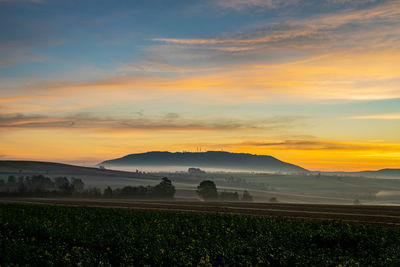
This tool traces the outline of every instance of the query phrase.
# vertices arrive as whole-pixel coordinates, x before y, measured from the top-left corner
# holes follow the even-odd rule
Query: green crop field
[[[296,219],[230,215],[182,213],[120,209],[23,204],[0,204],[0,266],[20,265],[39,266],[158,266],[209,266],[213,265],[232,266],[263,266],[267,265],[282,266],[400,266],[400,230],[358,225],[349,225],[341,222],[325,221],[311,221]]]

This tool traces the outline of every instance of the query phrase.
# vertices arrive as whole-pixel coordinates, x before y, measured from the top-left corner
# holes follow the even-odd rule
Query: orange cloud
[[[54,96],[46,95],[15,95],[17,96],[4,97],[0,98],[0,103],[16,102],[21,101],[26,101],[42,99],[49,99],[54,98]]]

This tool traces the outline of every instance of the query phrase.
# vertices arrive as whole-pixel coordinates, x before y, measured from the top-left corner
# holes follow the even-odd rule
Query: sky
[[[198,151],[219,150],[269,155],[311,170],[342,171],[374,170],[384,168],[400,168],[400,0],[217,0],[187,1],[53,0],[0,0],[0,159],[55,161],[83,165],[96,164],[104,160],[147,151]]]

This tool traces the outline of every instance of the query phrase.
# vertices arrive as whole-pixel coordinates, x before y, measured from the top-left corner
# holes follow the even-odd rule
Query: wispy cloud
[[[366,115],[354,116],[348,117],[348,119],[365,120],[400,120],[400,113],[390,113],[388,114],[382,114]]]
[[[154,98],[167,97],[193,102],[210,101],[214,103],[237,102],[260,102],[271,101],[275,99],[294,100],[298,101],[343,99],[348,100],[366,100],[400,98],[400,69],[398,65],[400,58],[400,51],[392,50],[385,50],[366,52],[354,51],[327,54],[320,56],[307,58],[303,60],[280,63],[260,64],[252,63],[223,68],[207,69],[195,68],[169,75],[160,74],[156,72],[142,73],[128,72],[129,67],[125,66],[127,74],[104,76],[104,78],[84,81],[63,80],[22,82],[20,85],[2,86],[2,90],[9,92],[9,96],[2,98],[0,102],[10,105],[25,101],[57,99],[67,99],[72,98],[73,101],[88,105],[97,105],[102,101],[109,103],[115,103],[128,100],[145,100],[149,101]],[[168,65],[158,64],[152,67],[154,71],[168,71]],[[73,97],[78,90],[81,98]]]
[[[313,140],[286,140],[282,141],[273,141],[275,142],[267,141],[252,141],[244,142],[238,145],[266,147],[274,149],[281,149],[286,150],[290,149],[297,150],[353,150],[351,151],[358,150],[366,150],[371,149],[371,145],[353,143],[345,142],[325,141]]]
[[[179,64],[170,62],[161,55],[150,55],[145,57],[142,61],[133,63],[121,63],[119,67],[116,70],[117,73],[177,73],[179,74],[192,73],[209,72],[223,70],[223,68],[213,67],[199,67],[191,66],[187,64]]]
[[[312,4],[312,0],[211,0],[210,2],[217,7],[227,9],[231,9],[241,11],[250,9],[254,10],[255,9],[259,11],[264,9],[268,10],[273,9],[285,8],[289,6],[293,6],[298,7],[308,2]],[[344,6],[351,7],[368,4],[369,3],[379,2],[381,0],[320,0],[318,1],[314,1],[318,4],[326,6]]]
[[[243,10],[251,8],[261,8],[274,9],[283,7],[299,2],[299,0],[213,0],[213,1],[218,7],[239,10]]]
[[[214,146],[217,147],[233,150],[241,150],[270,151],[278,151],[276,152],[285,151],[298,151],[305,154],[307,153],[341,153],[350,153],[362,157],[368,157],[372,152],[375,156],[380,155],[385,155],[388,153],[392,153],[397,152],[400,147],[400,143],[372,142],[360,142],[321,140],[315,139],[289,140],[252,140],[230,143],[223,143]],[[337,154],[338,158],[340,158],[340,154]],[[343,158],[347,155],[342,154]]]
[[[20,63],[35,62],[43,62],[47,59],[44,56],[34,50],[34,49],[60,45],[63,42],[60,40],[50,40],[50,37],[47,41],[47,37],[43,36],[44,34],[37,29],[32,28],[32,29],[26,26],[21,29],[16,29],[16,31],[24,32],[17,38],[8,38],[9,33],[3,35],[5,36],[0,36],[0,68],[4,68],[16,65]],[[21,26],[16,26],[15,23],[10,25],[0,25],[7,28],[8,32],[11,27],[21,28]]]
[[[21,62],[40,62],[44,60],[42,56],[24,51],[12,51],[11,54],[4,53],[0,54],[0,68],[4,68],[8,67],[13,66]]]
[[[96,129],[126,131],[148,130],[195,131],[223,131],[232,130],[236,131],[249,130],[272,130],[281,129],[304,123],[305,118],[301,117],[280,116],[268,118],[261,120],[239,120],[241,119],[232,120],[224,118],[195,118],[181,117],[179,114],[171,112],[161,116],[146,117],[142,116],[136,116],[128,118],[102,117],[86,113],[77,114],[69,116],[60,117],[31,114],[6,114],[0,115],[0,128],[32,128],[57,129],[61,128],[80,129]]]
[[[256,93],[258,99],[269,99],[275,96],[300,99],[336,99],[367,100],[395,98],[400,96],[398,79],[400,76],[398,59],[400,52],[397,48],[400,44],[400,8],[397,1],[372,1],[374,5],[364,5],[367,1],[356,1],[351,3],[340,1],[330,1],[330,4],[349,6],[332,13],[327,11],[302,18],[294,17],[261,22],[251,27],[243,28],[238,31],[211,38],[183,38],[163,37],[152,39],[157,43],[147,49],[158,55],[167,55],[165,61],[175,60],[175,64],[169,69],[176,73],[183,73],[181,66],[194,74],[187,78],[177,78],[171,88],[200,88],[207,90],[222,91],[226,88],[243,94]],[[165,69],[157,63],[146,62],[146,71],[150,72]],[[236,4],[240,6],[261,4],[261,2],[227,1],[226,5]],[[211,74],[197,75],[196,68],[200,71],[204,70],[206,65]],[[357,9],[358,4],[363,7]],[[171,84],[167,82],[162,85]]]
[[[0,0],[0,3],[29,3],[42,4],[46,1],[44,0]]]
[[[32,100],[41,99],[41,100],[46,99],[54,98],[54,96],[48,95],[15,95],[17,96],[4,97],[0,98],[0,103],[7,103],[11,102],[28,101]]]
[[[154,41],[166,44],[186,46],[186,49],[207,49],[214,50],[218,49],[222,52],[243,52],[244,57],[251,51],[260,55],[273,48],[278,49],[300,49],[305,50],[316,49],[339,49],[359,47],[364,48],[378,46],[392,47],[394,43],[400,44],[398,36],[400,19],[400,9],[397,1],[382,1],[384,2],[360,9],[354,8],[344,9],[334,13],[315,14],[305,18],[279,19],[275,22],[268,21],[260,22],[252,27],[242,29],[234,33],[225,33],[224,36],[213,38],[175,38],[171,37],[153,38]],[[265,4],[267,6],[274,6],[273,1],[233,1],[224,1],[225,4],[239,7]],[[279,3],[288,4],[292,1],[275,1]],[[182,46],[178,49],[182,52]]]

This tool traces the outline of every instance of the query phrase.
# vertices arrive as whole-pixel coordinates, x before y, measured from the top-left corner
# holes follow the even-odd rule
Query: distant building
[[[199,168],[188,168],[188,173],[191,174],[204,174],[207,173]]]

